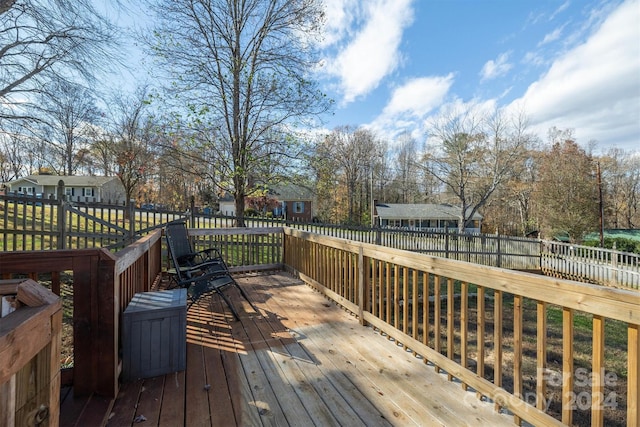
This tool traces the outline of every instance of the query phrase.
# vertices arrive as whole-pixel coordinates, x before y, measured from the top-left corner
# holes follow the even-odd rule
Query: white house
[[[219,213],[222,215],[232,216],[236,216],[235,200],[233,196],[229,194],[225,194],[224,196],[219,198],[218,203],[219,201]]]
[[[458,226],[460,211],[459,207],[446,204],[391,204],[377,203],[375,207],[378,226],[385,228],[402,228],[416,230],[457,230]],[[472,218],[471,227],[464,228],[466,232],[479,233],[483,216],[476,212]]]
[[[87,203],[106,203],[119,205],[123,205],[126,197],[124,188],[119,178],[115,177],[95,176],[68,176],[46,175],[31,175],[25,177],[19,178],[6,184],[7,188],[6,192],[33,196],[38,195],[46,199],[55,199],[57,194],[57,189],[60,181],[63,181],[63,190],[67,200],[76,202]]]

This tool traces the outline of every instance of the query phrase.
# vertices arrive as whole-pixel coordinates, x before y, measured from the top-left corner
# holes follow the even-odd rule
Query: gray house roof
[[[376,208],[378,216],[382,219],[391,219],[395,220],[408,219],[438,219],[447,220],[458,219],[460,208],[458,207],[446,204],[389,204],[377,203]],[[476,212],[471,219],[474,220],[482,220],[483,216]]]
[[[300,185],[292,184],[283,184],[279,185],[275,185],[269,189],[269,195],[281,201],[310,201],[314,199],[314,196],[312,191],[306,187]]]
[[[34,185],[51,186],[57,186],[60,180],[64,181],[65,186],[74,187],[100,187],[113,180],[118,180],[118,177],[92,176],[69,176],[47,175],[31,175],[17,179],[9,183],[12,186],[24,183],[30,183]]]

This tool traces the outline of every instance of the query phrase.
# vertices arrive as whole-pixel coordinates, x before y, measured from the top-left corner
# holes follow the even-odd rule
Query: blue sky
[[[549,128],[573,129],[577,141],[586,148],[595,140],[594,153],[601,154],[613,147],[640,153],[640,0],[325,0],[327,22],[322,47],[322,64],[316,75],[321,87],[336,103],[333,114],[325,117],[324,130],[343,125],[370,127],[391,146],[402,132],[409,132],[419,143],[426,140],[429,120],[451,107],[523,108],[530,120],[530,129],[545,142]],[[146,21],[145,13],[138,10],[138,16],[119,16],[120,21]]]
[[[604,152],[611,147],[640,152],[640,0],[614,1],[592,0],[326,0],[327,24],[322,67],[318,75],[323,88],[336,102],[336,109],[324,125],[329,129],[339,125],[368,126],[392,143],[402,131],[410,132],[418,141],[425,141],[429,119],[448,107],[476,105],[503,108],[522,106],[530,118],[530,129],[546,141],[548,128],[573,129],[578,142],[587,147],[590,141],[596,141],[595,152]]]

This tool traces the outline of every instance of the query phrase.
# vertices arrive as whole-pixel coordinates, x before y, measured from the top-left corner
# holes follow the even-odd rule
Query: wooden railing
[[[498,409],[510,411],[518,422],[524,420],[537,425],[572,424],[588,402],[593,426],[606,422],[611,403],[617,405],[630,425],[639,424],[640,296],[636,291],[606,288],[442,258],[285,228],[215,229],[189,229],[196,247],[219,246],[234,271],[251,271],[286,268],[358,316],[363,324],[371,325],[461,383],[462,387],[474,390],[478,397],[492,400]],[[77,394],[95,393],[113,397],[118,392],[120,315],[135,293],[148,290],[162,268],[162,240],[160,231],[156,231],[115,255],[99,249],[2,253],[0,260],[0,277],[9,278],[25,275],[36,279],[43,274],[50,274],[53,292],[60,292],[62,272],[71,272],[73,279],[74,333],[75,346],[74,387]],[[624,348],[616,353],[610,351],[610,337],[604,334],[613,323],[623,326]],[[613,358],[623,359],[624,369],[616,371],[618,381],[627,384],[622,392],[612,396],[609,374]],[[586,321],[589,333],[586,338],[578,327]],[[578,345],[585,340],[589,351],[585,356]],[[590,361],[585,382],[584,360]]]
[[[456,378],[465,389],[473,389],[478,397],[495,402],[496,409],[510,411],[518,424],[523,420],[538,425],[571,425],[575,422],[601,426],[610,417],[626,418],[627,425],[639,425],[640,295],[635,291],[608,288],[434,257],[285,228],[285,266],[327,296],[357,315],[363,324],[369,324],[446,373],[450,379]],[[622,327],[623,349],[616,351],[607,347],[610,337],[605,336],[605,325]],[[626,356],[624,366],[617,372],[611,373],[611,364]],[[586,322],[589,333],[584,337],[580,324]],[[584,340],[587,350],[580,350],[579,342]],[[619,387],[624,381],[627,385],[621,392]]]
[[[84,395],[94,393],[107,397],[116,397],[118,390],[118,379],[120,371],[119,352],[120,315],[136,292],[148,291],[161,270],[161,231],[157,230],[114,255],[104,249],[88,249],[17,252],[4,252],[0,258],[0,278],[7,279],[27,276],[35,280],[45,276],[51,283],[51,290],[59,296],[62,287],[67,286],[61,278],[63,273],[72,277],[73,342],[74,346],[73,382],[75,395]]]
[[[219,248],[231,271],[234,272],[270,270],[279,270],[283,268],[283,227],[266,227],[264,228],[235,228],[215,229],[191,228],[187,231],[193,240],[194,248],[198,250],[214,247]]]
[[[7,295],[14,295],[19,304],[17,309],[0,320],[0,426],[34,426],[38,425],[57,426],[59,417],[60,381],[60,345],[61,337],[62,305],[59,298],[30,279],[0,281],[0,297]]]
[[[163,255],[162,232],[160,228],[115,254],[103,249],[90,249],[4,252],[0,258],[0,279],[27,277],[49,284],[54,294],[68,293],[64,296],[73,300],[68,309],[73,311],[73,325],[74,359],[72,372],[74,392],[78,396],[94,393],[107,397],[116,397],[118,390],[118,379],[120,372],[119,348],[120,344],[120,316],[136,293],[148,291],[161,272],[166,259]],[[197,247],[219,246],[234,271],[254,271],[282,268],[282,228],[257,229],[236,229],[190,230]],[[71,283],[65,283],[67,277],[71,278]]]

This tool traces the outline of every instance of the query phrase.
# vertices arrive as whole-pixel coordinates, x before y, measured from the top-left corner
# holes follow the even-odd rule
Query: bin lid
[[[126,309],[125,308],[125,313],[141,311],[158,310],[176,307],[186,306],[186,289],[175,289],[171,290],[168,290],[149,292],[136,293]]]

